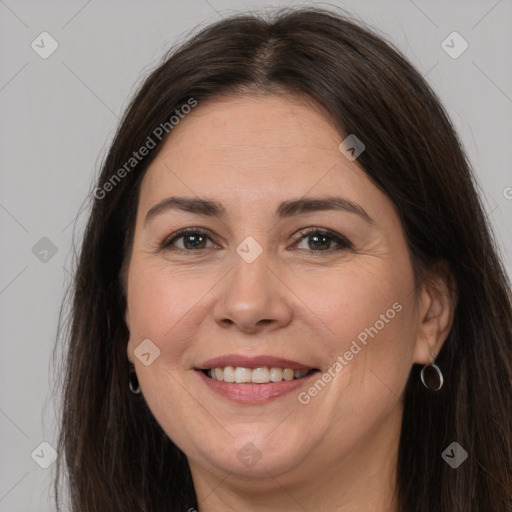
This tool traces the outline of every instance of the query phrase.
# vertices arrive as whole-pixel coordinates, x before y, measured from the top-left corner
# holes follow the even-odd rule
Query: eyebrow
[[[374,221],[364,209],[363,207],[347,199],[339,197],[328,196],[324,197],[301,198],[294,200],[283,201],[278,207],[276,211],[275,216],[280,219],[288,218],[297,215],[318,211],[327,211],[332,210],[339,211],[343,211],[357,215],[373,226]],[[216,201],[210,199],[179,197],[173,196],[162,200],[151,208],[146,215],[145,224],[158,215],[173,210],[178,210],[192,213],[203,216],[221,218],[225,217],[226,211],[223,205]]]

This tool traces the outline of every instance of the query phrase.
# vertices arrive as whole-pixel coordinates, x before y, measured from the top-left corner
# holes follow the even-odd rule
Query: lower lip
[[[196,370],[200,377],[209,388],[215,392],[229,399],[239,403],[248,404],[253,404],[264,403],[293,391],[300,387],[314,377],[318,372],[316,371],[305,377],[299,379],[288,381],[272,382],[265,384],[241,383],[243,384],[229,383],[213,379],[204,374],[202,371]]]

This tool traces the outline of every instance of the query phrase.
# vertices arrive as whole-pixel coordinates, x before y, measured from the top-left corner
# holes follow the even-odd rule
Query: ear
[[[451,272],[448,262],[442,260],[429,269],[421,286],[419,301],[419,309],[418,326],[413,361],[420,364],[427,364],[433,361],[433,355],[438,355],[452,327],[455,308],[457,301],[457,293],[455,281]]]

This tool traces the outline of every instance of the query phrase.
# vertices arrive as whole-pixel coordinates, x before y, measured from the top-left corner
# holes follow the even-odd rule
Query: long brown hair
[[[129,369],[126,351],[128,332],[123,316],[126,300],[122,267],[131,249],[140,182],[166,138],[155,139],[156,146],[118,181],[112,179],[154,131],[192,98],[199,103],[220,95],[247,90],[297,92],[325,109],[344,135],[355,133],[367,146],[357,160],[375,185],[392,200],[399,212],[414,265],[415,277],[420,281],[437,262],[448,262],[459,294],[453,326],[437,360],[447,383],[435,394],[421,386],[418,365],[413,366],[404,394],[404,412],[397,467],[397,499],[402,512],[503,512],[511,510],[512,481],[511,412],[511,360],[512,312],[510,288],[465,154],[443,107],[424,79],[393,46],[371,30],[334,11],[307,8],[279,11],[272,16],[238,15],[210,25],[165,56],[162,62],[145,80],[128,107],[102,167],[95,189],[108,192],[91,195],[90,212],[69,295],[69,318],[60,324],[59,337],[64,339],[67,355],[64,365],[58,471],[55,486],[58,501],[61,481],[65,475],[72,512],[123,511],[184,511],[198,506],[186,457],[164,433],[143,400],[128,391]],[[468,460],[453,470],[440,455],[455,440],[469,453]]]

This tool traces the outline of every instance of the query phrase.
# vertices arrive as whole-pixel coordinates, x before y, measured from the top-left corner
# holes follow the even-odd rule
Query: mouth
[[[288,366],[258,366],[254,367],[226,365],[207,368],[195,368],[195,372],[209,389],[217,395],[229,400],[240,404],[251,405],[263,404],[268,402],[291,394],[298,389],[307,385],[320,370],[313,368],[303,368],[293,369]]]
[[[261,384],[280,383],[284,381],[291,381],[303,379],[320,370],[319,369],[305,363],[270,355],[248,356],[240,354],[231,354],[213,358],[206,361],[194,369],[200,371],[208,378],[216,381],[235,384]]]
[[[224,367],[217,367],[199,370],[207,377],[217,381],[235,384],[262,384],[277,383],[285,381],[291,381],[303,379],[320,370],[315,368],[303,369],[293,369],[289,367],[267,366],[262,366],[254,368],[228,365]]]

